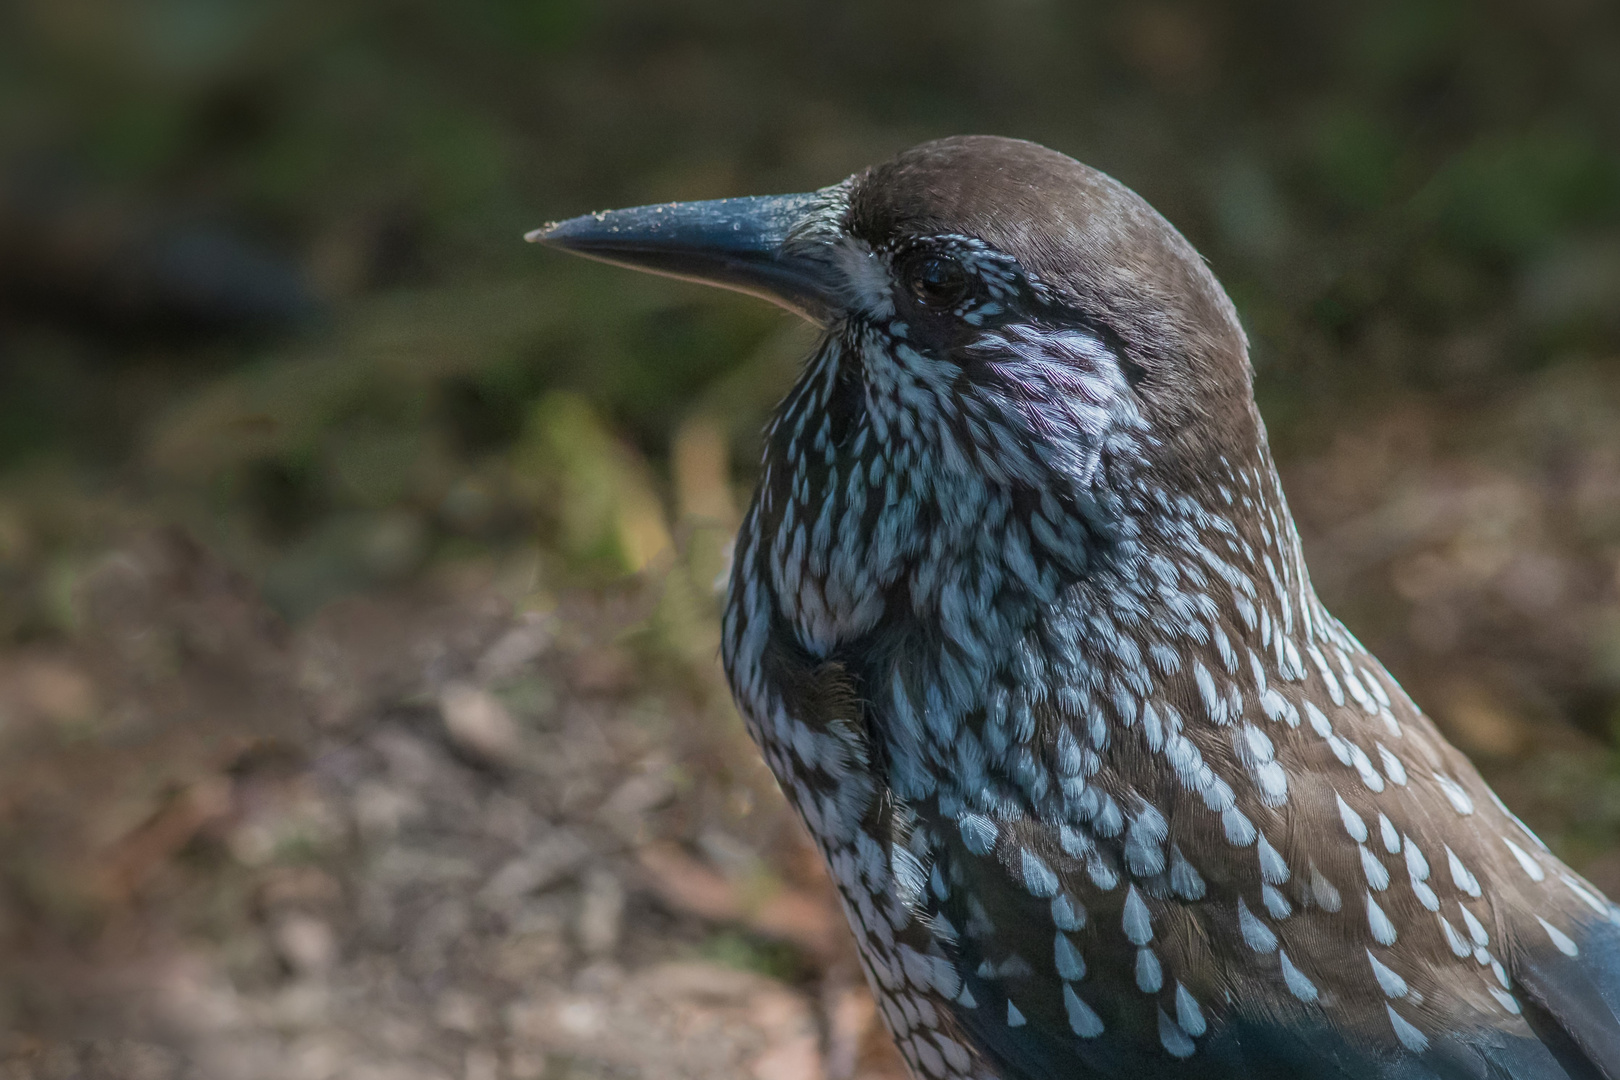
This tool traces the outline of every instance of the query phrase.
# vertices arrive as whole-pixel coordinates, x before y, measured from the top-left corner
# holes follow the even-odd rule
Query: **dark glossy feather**
[[[1596,917],[1574,927],[1567,939],[1577,952],[1573,957],[1562,951],[1530,913],[1526,911],[1513,971],[1536,1006],[1544,1041],[1559,1048],[1561,1059],[1572,1063],[1571,1068],[1585,1067],[1587,1075],[1612,1080],[1620,1079],[1620,927],[1612,919],[1620,916],[1616,911],[1609,919]]]

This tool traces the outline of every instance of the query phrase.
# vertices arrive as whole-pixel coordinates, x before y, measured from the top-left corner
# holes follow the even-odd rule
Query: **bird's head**
[[[1020,140],[979,136],[927,142],[831,187],[805,194],[666,204],[587,215],[537,230],[529,238],[601,260],[762,295],[826,327],[831,347],[785,407],[832,416],[835,439],[862,428],[888,453],[916,462],[927,452],[936,469],[965,468],[984,478],[1043,491],[1094,483],[1109,452],[1137,457],[1171,493],[1190,491],[1224,458],[1246,462],[1263,439],[1252,399],[1246,341],[1228,297],[1192,246],[1146,202],[1112,178],[1057,152]]]

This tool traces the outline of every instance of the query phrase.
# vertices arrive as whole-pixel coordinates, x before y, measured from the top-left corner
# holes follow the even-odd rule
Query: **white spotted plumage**
[[[1513,991],[1511,942],[1497,930],[1516,910],[1535,910],[1537,938],[1561,958],[1580,956],[1575,913],[1613,911],[1511,816],[1381,666],[1317,600],[1263,432],[1209,454],[1196,472],[1167,479],[1155,457],[1173,437],[1131,379],[1121,341],[1084,318],[1058,323],[1042,314],[1064,294],[975,235],[944,233],[927,238],[985,285],[981,300],[955,312],[962,333],[946,356],[908,316],[891,280],[900,249],[848,234],[848,188],[828,189],[826,211],[799,241],[827,245],[850,276],[846,304],[771,424],[761,484],[738,541],[722,648],[737,700],[782,787],[810,824],[834,877],[884,1017],[914,1072],[931,1080],[1001,1080],[997,1039],[1143,1040],[1134,1050],[1182,1060],[1254,1016],[1324,1025],[1385,1055],[1420,1054],[1451,1031],[1492,1023],[1531,1038]]]

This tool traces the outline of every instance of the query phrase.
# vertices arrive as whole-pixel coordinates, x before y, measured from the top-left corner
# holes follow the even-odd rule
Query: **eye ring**
[[[958,260],[937,254],[923,253],[908,257],[902,267],[902,277],[907,288],[920,304],[936,310],[944,310],[955,306],[968,295],[970,287],[970,279],[967,271]]]

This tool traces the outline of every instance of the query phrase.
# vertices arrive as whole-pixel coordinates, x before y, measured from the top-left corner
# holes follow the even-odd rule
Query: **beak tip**
[[[588,249],[620,232],[620,227],[610,221],[613,211],[601,211],[567,219],[551,221],[525,234],[525,240],[571,250]]]

